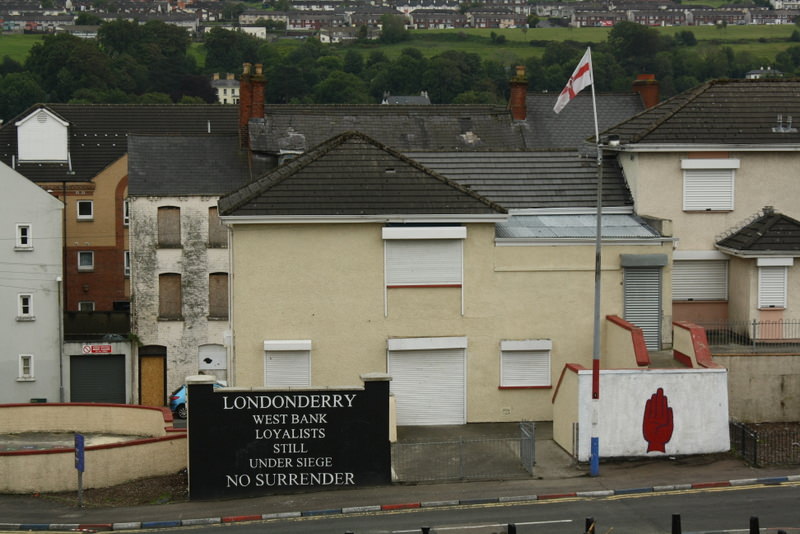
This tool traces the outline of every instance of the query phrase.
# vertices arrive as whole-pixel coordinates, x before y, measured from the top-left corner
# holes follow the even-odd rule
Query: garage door
[[[126,403],[125,365],[125,355],[119,355],[89,356],[75,355],[70,357],[70,402]]]
[[[390,388],[396,399],[398,425],[441,425],[462,424],[466,423],[465,392],[465,348],[450,349],[400,350],[389,352],[388,372],[392,377]]]

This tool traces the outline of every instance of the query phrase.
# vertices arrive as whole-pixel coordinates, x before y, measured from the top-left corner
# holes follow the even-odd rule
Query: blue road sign
[[[85,442],[83,434],[75,434],[74,440],[75,450],[75,467],[80,473],[84,472],[84,461],[85,453],[84,442]]]

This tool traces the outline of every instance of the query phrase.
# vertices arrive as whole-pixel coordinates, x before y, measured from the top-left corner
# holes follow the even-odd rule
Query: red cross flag
[[[553,109],[555,113],[559,113],[581,90],[593,83],[593,74],[591,62],[591,51],[588,47],[587,50],[564,88],[560,94]]]

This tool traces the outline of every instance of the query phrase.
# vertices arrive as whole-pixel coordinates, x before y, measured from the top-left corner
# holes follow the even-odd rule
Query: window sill
[[[16,382],[35,382],[35,378],[31,377],[18,377],[16,380]]]
[[[702,210],[695,209],[689,210],[683,209],[684,213],[697,214],[701,214],[716,213],[721,214],[730,213],[734,211],[733,207],[728,209],[708,209]]]
[[[30,252],[34,250],[33,246],[19,246],[19,245],[14,247],[14,250],[18,252]]]
[[[461,288],[462,284],[421,284],[399,285],[387,285],[387,289],[393,289],[416,288]]]
[[[227,316],[215,316],[209,315],[208,317],[207,315],[207,320],[212,321],[227,321],[229,317]]]
[[[226,249],[228,248],[227,244],[223,244],[209,243],[206,248],[213,249]]]
[[[89,273],[94,272],[94,268],[79,268],[78,271],[80,273]]]
[[[159,249],[181,249],[183,248],[181,244],[158,244],[157,247]]]
[[[552,389],[552,385],[544,385],[542,386],[498,386],[498,390],[508,390],[529,389]]]
[[[759,312],[760,311],[785,311],[787,307],[780,306],[777,306],[773,307],[761,307],[757,308]]]
[[[16,321],[21,322],[31,322],[35,321],[35,316],[31,315],[27,315],[25,316],[18,316],[16,317]]]
[[[159,316],[157,320],[163,322],[178,321],[182,321],[185,319],[181,316]]]
[[[86,218],[78,218],[77,221],[79,223],[88,222],[92,222],[94,221],[93,217],[90,217]]]

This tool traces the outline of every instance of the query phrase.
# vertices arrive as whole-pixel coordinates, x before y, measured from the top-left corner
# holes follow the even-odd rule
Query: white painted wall
[[[600,398],[598,404],[597,435],[599,439],[600,458],[702,454],[729,451],[727,373],[726,369],[675,369],[627,370],[602,370],[600,380]],[[648,451],[648,443],[643,434],[643,425],[647,403],[660,387],[663,391],[668,407],[672,409],[672,435],[665,445],[664,452]],[[578,448],[578,461],[589,461],[592,432],[592,370],[581,370],[577,372],[578,390],[577,398],[579,427]],[[567,376],[576,374],[567,370]]]

